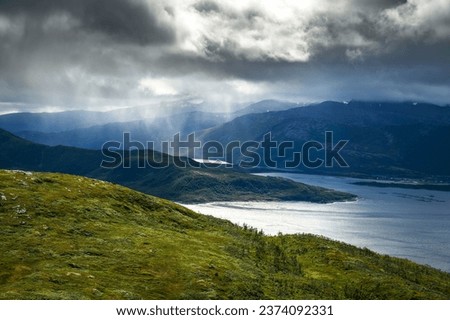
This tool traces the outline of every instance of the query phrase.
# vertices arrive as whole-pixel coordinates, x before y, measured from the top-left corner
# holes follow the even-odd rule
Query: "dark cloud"
[[[148,99],[163,99],[157,94],[206,98],[213,96],[218,101],[229,99],[285,98],[298,100],[353,99],[414,99],[447,104],[450,99],[448,90],[450,69],[450,9],[438,0],[346,0],[336,1],[314,0],[275,2],[220,0],[153,1],[147,0],[39,0],[0,0],[0,102],[23,103],[31,106],[48,105],[100,108],[113,105],[143,104]]]
[[[67,14],[78,23],[74,27],[73,32],[81,31],[98,33],[112,38],[116,41],[135,43],[141,45],[172,43],[175,39],[175,30],[165,21],[161,21],[158,16],[162,13],[157,6],[151,6],[144,1],[132,0],[67,0],[63,1],[57,0],[43,0],[39,1],[29,0],[9,0],[0,2],[0,12],[16,15],[16,17],[25,16],[28,23],[34,26],[45,23],[45,20],[54,15],[60,15]]]
[[[392,8],[407,3],[407,0],[353,0],[351,1],[350,1],[352,5],[362,7],[360,8],[373,9],[377,9],[382,10]]]
[[[103,0],[99,1],[90,1],[81,13],[81,19],[86,28],[103,33],[120,40],[135,42],[143,45],[152,44],[169,43],[175,41],[175,34],[173,29],[158,20],[158,12],[150,10],[147,6],[142,3],[134,1],[123,1],[117,0],[113,1],[109,0]]]

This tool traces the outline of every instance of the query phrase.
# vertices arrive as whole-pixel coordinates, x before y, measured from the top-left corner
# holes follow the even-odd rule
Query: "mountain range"
[[[313,169],[309,169],[302,165],[292,169],[304,172],[366,176],[417,177],[450,176],[450,152],[447,141],[450,134],[450,108],[421,103],[393,103],[352,101],[347,103],[329,102],[294,108],[284,111],[270,112],[244,115],[224,124],[198,132],[197,137],[202,141],[219,141],[223,146],[233,141],[263,141],[265,134],[270,133],[273,140],[279,144],[291,140],[295,148],[286,151],[286,158],[278,158],[274,149],[271,155],[276,163],[275,169],[284,169],[284,159],[293,159],[292,152],[301,151],[304,143],[310,141],[324,142],[326,131],[332,132],[335,145],[340,140],[348,141],[341,152],[349,167],[338,167],[335,162],[332,168],[321,167]],[[236,153],[233,158],[236,164],[245,158],[240,153]],[[314,156],[324,159],[324,149]],[[261,147],[257,152],[262,157]],[[261,168],[267,167],[261,164]]]
[[[197,202],[253,200],[291,200],[321,202],[326,202],[355,199],[353,195],[294,182],[286,179],[255,176],[232,168],[210,168],[203,164],[197,163],[191,159],[176,157],[150,150],[129,151],[124,153],[123,161],[128,163],[129,169],[122,165],[112,168],[102,168],[100,165],[105,158],[102,152],[98,150],[89,150],[72,147],[59,146],[51,147],[27,141],[8,132],[0,129],[0,168],[36,171],[68,173],[90,177],[121,184],[146,193],[176,201],[193,203]],[[194,166],[188,165],[184,168],[176,164],[189,162]],[[145,159],[146,165],[139,167]]]
[[[38,113],[22,112],[6,114],[0,115],[0,128],[15,133],[26,131],[45,133],[52,133],[87,128],[93,126],[98,126],[110,123],[123,122],[131,122],[141,120],[151,120],[165,116],[169,117],[184,114],[188,114],[194,112],[204,112],[211,109],[204,103],[194,103],[184,100],[171,102],[163,103],[116,109],[100,112],[96,111],[78,110],[55,112],[42,112]]]
[[[310,141],[317,141],[323,144],[326,131],[333,132],[333,141],[344,140],[348,141],[341,153],[349,167],[320,167],[311,169],[299,164],[289,170],[312,173],[331,174],[365,177],[405,177],[447,181],[450,174],[450,150],[446,146],[447,137],[450,136],[450,108],[425,103],[403,102],[363,102],[359,101],[341,102],[326,101],[321,103],[308,105],[272,100],[264,100],[230,113],[211,113],[192,105],[179,109],[172,106],[165,116],[146,118],[142,110],[134,109],[98,113],[92,112],[69,112],[53,114],[14,114],[0,116],[0,127],[31,141],[54,146],[61,145],[100,150],[106,141],[122,141],[124,132],[131,132],[131,138],[145,144],[149,141],[153,143],[153,149],[168,152],[161,147],[161,141],[172,141],[174,134],[179,133],[183,136],[193,132],[201,142],[217,141],[224,146],[233,141],[252,141],[261,142],[265,134],[270,133],[273,140],[279,143],[291,141],[294,147],[286,150],[285,158],[277,158],[276,150],[272,150],[271,156],[276,162],[276,166],[268,166],[260,163],[257,169],[282,170],[286,169],[285,159],[294,159],[293,153],[301,150],[304,143]],[[246,157],[234,150],[233,159],[234,164],[238,164]],[[312,158],[324,158],[324,149],[312,154]],[[201,158],[203,155],[199,149],[195,156]],[[262,150],[258,149],[258,154],[262,157]]]
[[[23,138],[39,143],[54,146],[61,145],[100,150],[106,141],[123,141],[123,132],[129,132],[133,140],[141,141],[145,146],[147,141],[153,142],[154,149],[162,151],[161,143],[164,141],[171,141],[177,132],[184,136],[190,133],[219,125],[230,120],[230,115],[217,113],[212,113],[197,111],[187,113],[183,113],[175,115],[126,122],[114,122],[98,125],[86,127],[78,127],[70,130],[50,132],[34,131],[15,129],[13,132]]]
[[[218,113],[208,112],[209,108],[204,104],[193,104],[180,102],[162,106],[158,105],[145,107],[133,107],[103,112],[81,111],[71,111],[51,113],[19,113],[0,115],[0,127],[30,141],[53,146],[61,145],[100,150],[106,141],[121,141],[123,137],[123,132],[131,132],[133,139],[143,142],[150,141],[154,143],[154,149],[162,151],[161,142],[171,140],[176,133],[184,135],[220,125],[238,116],[248,114],[289,109],[299,104],[274,100],[264,100],[241,108],[235,107],[236,111],[232,111],[225,113]]]

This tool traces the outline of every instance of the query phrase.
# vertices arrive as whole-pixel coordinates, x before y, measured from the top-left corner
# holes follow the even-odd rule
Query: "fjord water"
[[[263,230],[268,234],[276,234],[280,232],[287,234],[300,233],[309,233],[321,235],[361,247],[365,247],[380,253],[408,259],[450,272],[450,192],[396,188],[384,188],[369,186],[362,186],[351,184],[361,179],[313,175],[282,173],[271,173],[262,175],[278,176],[304,183],[353,193],[358,196],[358,201],[323,204],[303,202],[219,202],[186,206],[200,213],[226,219],[241,225],[245,224]]]

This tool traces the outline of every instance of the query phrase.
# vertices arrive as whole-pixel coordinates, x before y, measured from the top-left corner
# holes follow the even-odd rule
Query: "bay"
[[[366,247],[379,253],[405,258],[422,264],[426,264],[450,273],[450,192],[396,188],[382,188],[371,186],[354,185],[353,182],[368,180],[351,178],[275,172],[261,175],[279,176],[304,183],[353,193],[358,196],[358,201],[322,204],[303,202],[219,202],[184,206],[198,212],[229,220],[240,225],[245,224],[262,230],[267,234],[278,234],[311,233],[352,244],[361,247]]]

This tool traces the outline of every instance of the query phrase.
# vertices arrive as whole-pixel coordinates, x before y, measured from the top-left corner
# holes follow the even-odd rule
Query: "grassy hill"
[[[277,200],[291,200],[321,202],[352,200],[356,196],[346,193],[297,183],[287,179],[262,177],[240,172],[233,169],[200,167],[196,168],[191,167],[181,168],[174,165],[175,161],[174,157],[162,153],[143,150],[125,154],[130,160],[130,168],[104,169],[100,167],[103,157],[101,151],[89,150],[60,146],[53,147],[32,143],[0,129],[0,168],[75,174],[99,179],[121,184],[142,192],[180,202],[191,203],[218,201]],[[161,163],[161,158],[168,158],[169,166],[164,168],[138,168],[138,162],[145,157],[156,167],[156,163]]]
[[[310,235],[266,236],[256,230],[238,227],[226,221],[198,214],[176,204],[103,181],[61,174],[15,172],[0,170],[0,299],[316,299],[450,299],[450,275],[409,261],[376,254],[368,250]]]

